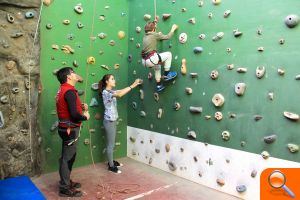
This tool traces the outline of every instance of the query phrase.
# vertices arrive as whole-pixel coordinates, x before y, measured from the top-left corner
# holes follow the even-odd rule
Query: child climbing
[[[108,161],[108,170],[115,173],[121,173],[121,171],[117,168],[122,166],[122,164],[115,160],[113,160],[113,151],[115,143],[115,139],[117,130],[117,121],[118,117],[117,104],[117,98],[120,98],[128,93],[133,89],[142,83],[142,79],[137,79],[129,86],[119,90],[114,90],[115,86],[116,86],[116,82],[112,74],[105,74],[99,82],[99,93],[103,100],[104,108],[105,108],[104,113],[104,118],[103,123],[106,135],[106,146],[107,146],[106,150]]]
[[[144,30],[145,30],[145,34],[143,38],[143,49],[141,55],[143,59],[142,60],[143,65],[148,67],[150,68],[154,67],[156,83],[156,91],[159,92],[165,89],[164,85],[162,84],[161,73],[161,64],[165,63],[164,64],[164,73],[163,80],[166,81],[170,81],[177,77],[177,72],[173,71],[170,71],[172,59],[172,55],[171,52],[166,52],[158,53],[157,50],[157,41],[166,40],[170,39],[173,35],[178,26],[174,23],[169,33],[166,35],[160,32],[156,33],[156,26],[158,22],[158,18],[157,16],[153,22],[149,22],[145,25]]]

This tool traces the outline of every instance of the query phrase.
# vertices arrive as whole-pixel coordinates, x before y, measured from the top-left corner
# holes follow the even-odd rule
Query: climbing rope
[[[89,52],[91,52],[92,48],[92,42],[94,35],[94,26],[96,10],[96,0],[94,0],[94,6],[92,23],[90,37]],[[87,124],[89,135],[89,147],[91,158],[94,167],[95,169],[95,164],[93,155],[92,146],[92,138],[90,130],[90,124],[88,119]],[[86,69],[85,80],[84,97],[84,101],[82,102],[86,102],[86,95],[88,79],[89,68],[89,64],[90,63],[86,62]],[[79,135],[80,137],[81,128],[80,126]]]
[[[156,17],[156,0],[154,0],[154,20]]]
[[[28,80],[29,84],[28,89],[28,105],[27,116],[29,125],[29,129],[30,145],[30,152],[31,162],[33,162],[33,157],[32,140],[32,131],[31,116],[31,111],[32,107],[31,106],[31,66],[30,68],[31,63],[29,63],[28,66]],[[43,5],[43,0],[41,0],[40,10],[38,20],[36,26],[35,32],[33,40],[33,42],[30,54],[29,55],[30,61],[33,61],[31,60],[35,44],[37,37],[41,16]],[[25,100],[26,102],[26,97]]]

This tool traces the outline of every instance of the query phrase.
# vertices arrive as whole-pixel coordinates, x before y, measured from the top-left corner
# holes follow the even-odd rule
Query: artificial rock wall
[[[14,1],[0,0],[0,89],[0,177],[1,179],[24,174],[32,175],[40,172],[40,147],[42,139],[37,128],[37,120],[36,115],[37,111],[39,84],[39,53],[40,49],[39,40],[39,32],[36,33],[40,8],[40,0]]]

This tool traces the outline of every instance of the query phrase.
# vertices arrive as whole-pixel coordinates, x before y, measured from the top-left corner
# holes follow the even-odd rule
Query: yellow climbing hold
[[[125,32],[123,31],[119,31],[118,34],[118,38],[121,39],[125,38]]]
[[[95,58],[91,56],[89,58],[88,56],[87,63],[90,64],[95,64]]]

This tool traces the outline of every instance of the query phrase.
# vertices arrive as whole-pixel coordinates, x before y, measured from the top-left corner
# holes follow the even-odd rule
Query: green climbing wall
[[[103,151],[105,147],[104,131],[102,127],[103,111],[102,103],[97,93],[91,89],[91,84],[99,81],[105,73],[111,73],[115,75],[117,82],[117,88],[121,88],[127,86],[127,57],[128,51],[127,42],[128,20],[128,4],[126,0],[115,1],[101,0],[89,1],[85,0],[81,1],[72,1],[62,0],[58,1],[54,1],[48,6],[43,6],[41,25],[41,75],[42,89],[39,107],[40,108],[39,117],[40,131],[43,138],[44,172],[53,171],[58,170],[58,159],[60,155],[61,147],[61,141],[56,130],[52,132],[50,130],[51,126],[57,119],[55,112],[55,97],[59,84],[52,71],[63,66],[73,66],[73,60],[77,61],[79,67],[74,67],[75,71],[84,78],[83,83],[78,83],[76,87],[80,90],[86,90],[85,96],[80,97],[89,104],[93,96],[99,101],[99,106],[90,108],[91,119],[83,124],[75,166],[87,165],[92,163],[90,152],[90,146],[84,144],[85,139],[91,138],[91,148],[95,162],[103,161],[106,157]],[[124,98],[118,101],[118,106],[120,118],[116,142],[117,143],[115,156],[120,157],[126,155],[127,100]],[[61,51],[62,45],[69,45],[75,50],[74,54],[68,54]],[[82,4],[83,10],[83,14],[77,14],[73,9],[78,3]],[[87,65],[87,59],[90,55],[96,58],[96,63]],[[124,39],[118,39],[118,31],[123,31],[127,34]],[[108,36],[102,40],[97,36],[102,32]],[[101,114],[101,120],[96,120],[94,116],[98,113]],[[64,25],[62,20],[70,20],[70,25]],[[77,22],[81,22],[84,26],[83,28],[77,28]],[[51,49],[53,44],[60,46],[58,50]],[[101,67],[102,64],[110,67],[109,71]],[[115,40],[115,46],[109,45],[110,40]],[[46,24],[52,24],[51,30],[46,28]],[[114,68],[114,64],[119,64],[119,69]],[[90,133],[89,129],[95,129],[95,132]]]
[[[284,23],[285,17],[290,14],[299,14],[300,2],[296,0],[287,1],[235,0],[223,0],[220,5],[215,5],[209,0],[205,0],[202,7],[198,6],[198,0],[175,1],[169,0],[157,1],[157,14],[161,18],[157,29],[166,34],[174,23],[178,24],[179,28],[171,40],[162,42],[158,45],[161,51],[171,51],[173,55],[172,69],[179,73],[176,81],[168,84],[165,90],[160,94],[160,98],[157,103],[153,97],[155,82],[147,80],[148,69],[142,66],[140,54],[142,48],[136,48],[138,43],[142,44],[143,32],[139,33],[135,31],[137,26],[144,27],[145,23],[144,14],[150,14],[153,21],[154,11],[154,1],[144,0],[130,0],[129,5],[129,38],[135,38],[129,42],[129,53],[134,57],[129,67],[129,81],[132,82],[137,76],[145,79],[142,88],[145,94],[145,100],[140,100],[138,90],[128,98],[129,105],[133,102],[137,103],[137,109],[128,108],[128,125],[134,127],[145,129],[183,138],[187,138],[187,133],[189,129],[197,131],[197,141],[199,141],[254,153],[260,153],[265,150],[275,157],[300,162],[299,153],[290,153],[287,147],[287,143],[300,144],[300,122],[291,121],[283,116],[284,110],[300,114],[300,82],[294,78],[300,73],[299,62],[300,26],[290,29]],[[211,100],[215,93],[221,93],[225,98],[225,104],[220,108],[216,108]],[[234,85],[239,82],[245,82],[247,87],[244,96],[237,96],[234,91]],[[265,66],[266,72],[264,78],[258,79],[255,74],[257,66]],[[189,112],[189,106],[200,106],[204,108],[202,114],[193,114]],[[187,59],[187,75],[181,75],[180,71],[182,57]],[[277,140],[271,144],[266,144],[262,137],[277,134]],[[188,39],[184,45],[178,42],[178,35],[183,32],[187,33]],[[222,140],[221,133],[225,130],[230,131],[231,137],[229,141]],[[218,79],[212,81],[210,74],[212,70],[216,70],[220,73]],[[218,32],[225,32],[224,37],[218,41],[211,40]],[[214,119],[214,114],[218,111],[223,112],[223,118],[220,122]],[[193,54],[193,48],[197,46],[201,46],[205,50],[200,54]],[[238,38],[233,37],[233,30],[238,28],[244,34]],[[181,104],[181,109],[176,112],[173,108],[173,104],[176,100]],[[161,16],[165,13],[173,14],[168,20],[163,21]],[[238,66],[248,68],[246,73],[237,73]],[[163,108],[164,112],[161,119],[157,118],[158,108]],[[186,87],[191,87],[193,91],[192,95],[188,95],[184,92]],[[222,14],[227,10],[231,10],[231,15],[225,19]],[[285,73],[282,77],[277,73],[278,68],[284,69]],[[198,78],[191,78],[189,73],[198,72]],[[262,120],[254,121],[254,115],[262,115]],[[202,32],[207,36],[204,40],[197,38]],[[227,64],[234,64],[234,70],[227,70]],[[270,100],[268,96],[269,91],[274,93],[274,99]],[[193,25],[187,21],[193,17],[197,20]],[[145,111],[147,115],[144,119],[140,115],[140,111]],[[285,38],[285,43],[281,46],[278,39]],[[263,52],[257,51],[258,47],[265,47]],[[262,30],[262,35],[257,34],[258,29]],[[230,118],[230,114],[236,114],[235,118]],[[206,115],[212,116],[209,120],[205,119]],[[227,53],[226,48],[231,48],[231,52]],[[182,12],[182,8],[186,8],[186,12]],[[207,17],[212,12],[212,18]],[[244,141],[245,145],[240,144]]]

